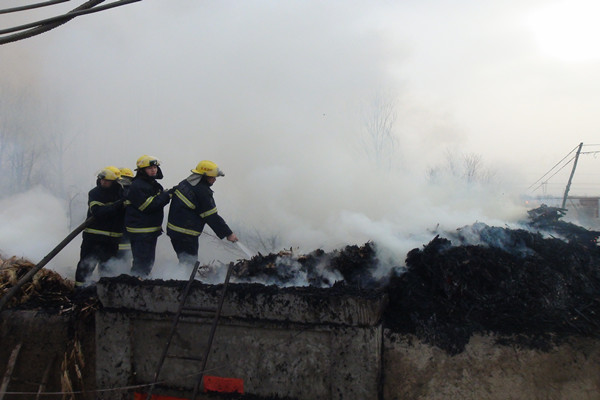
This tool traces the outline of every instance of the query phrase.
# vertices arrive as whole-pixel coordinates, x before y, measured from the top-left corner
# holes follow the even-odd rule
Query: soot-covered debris
[[[374,244],[369,242],[362,246],[353,245],[328,253],[320,249],[314,251],[306,255],[295,256],[292,251],[285,251],[264,256],[260,253],[249,260],[243,260],[234,265],[233,273],[237,282],[254,282],[258,281],[268,284],[275,284],[279,286],[298,286],[300,282],[306,282],[311,286],[322,288],[332,286],[337,282],[342,282],[350,287],[369,289],[382,287],[383,281],[374,277],[373,273],[379,265]]]
[[[319,249],[299,257],[290,250],[237,262],[234,267],[231,290],[245,294],[251,302],[252,296],[293,290],[304,296],[313,296],[316,301],[325,296],[359,296],[388,294],[389,302],[384,314],[384,326],[395,332],[413,334],[422,340],[454,354],[461,352],[474,333],[496,333],[501,340],[515,342],[534,348],[547,349],[571,335],[600,336],[600,249],[596,243],[599,233],[561,220],[562,210],[544,206],[529,212],[530,221],[521,229],[494,227],[479,222],[448,234],[436,236],[425,246],[411,250],[407,255],[404,268],[392,269],[391,277],[375,278],[379,262],[375,244],[369,242],[362,246],[350,246],[329,253]],[[72,287],[58,290],[50,286],[35,286],[34,299],[27,300],[27,304],[42,305],[73,302]],[[23,267],[21,272],[7,269],[3,266],[0,289],[5,290],[32,266]],[[79,295],[88,302],[94,295],[93,285]],[[206,290],[220,290],[218,286],[195,282]],[[134,284],[154,284],[122,275],[120,279],[130,278]],[[185,285],[184,281],[172,281],[177,285]]]
[[[450,240],[437,236],[422,249],[414,249],[408,253],[406,261],[407,273],[392,277],[388,289],[390,303],[385,315],[385,324],[396,332],[413,333],[423,340],[454,354],[461,352],[473,333],[493,332],[506,337],[510,334],[521,344],[544,349],[570,335],[599,336],[600,328],[600,248],[588,240],[594,233],[584,234],[581,227],[566,230],[567,225],[559,224],[561,231],[575,232],[568,241],[545,237],[539,232],[533,233],[527,230],[490,227],[484,224],[477,224],[460,229],[454,240],[460,243],[468,236],[471,243],[477,237],[479,245],[465,244],[454,246]]]
[[[529,225],[533,228],[537,229],[563,237],[568,240],[581,242],[582,245],[587,245],[594,248],[597,244],[597,240],[600,236],[600,231],[588,230],[572,223],[560,220],[567,212],[565,208],[550,207],[544,204],[537,208],[527,212],[530,219]]]

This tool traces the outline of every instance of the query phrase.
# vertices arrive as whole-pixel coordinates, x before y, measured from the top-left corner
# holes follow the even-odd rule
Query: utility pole
[[[565,191],[563,199],[561,208],[565,208],[566,203],[571,184],[575,171],[578,161],[579,156],[583,145],[582,141],[579,145],[575,156],[574,163],[568,182]]]

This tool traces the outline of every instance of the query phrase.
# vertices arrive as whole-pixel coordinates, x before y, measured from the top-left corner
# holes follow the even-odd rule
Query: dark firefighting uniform
[[[137,276],[149,276],[154,263],[157,238],[162,232],[162,223],[164,215],[163,208],[170,202],[170,196],[156,180],[163,177],[159,166],[156,178],[150,177],[142,170],[138,170],[129,188],[126,199],[128,203],[125,213],[125,229],[129,235],[133,259],[131,273]]]
[[[107,264],[108,260],[116,256],[120,239],[122,235],[124,211],[121,187],[115,182],[108,188],[102,188],[98,178],[96,187],[88,192],[88,208],[87,217],[94,217],[92,223],[83,230],[80,258],[76,271],[75,278],[77,285],[82,285],[90,278],[97,264],[101,276],[108,272]]]
[[[170,238],[171,242],[181,264],[188,264],[196,261],[198,254],[198,238],[204,228],[206,223],[221,240],[233,233],[222,217],[218,215],[217,210],[213,196],[213,192],[203,176],[201,178],[194,174],[178,184],[175,189],[169,211],[167,229],[167,234]]]
[[[129,235],[125,228],[125,223],[123,219],[123,236],[122,236],[118,246],[117,259],[119,259],[121,265],[131,267],[132,258],[131,249],[131,245]],[[129,177],[122,177],[119,182],[122,187],[123,198],[126,198],[127,194],[133,178]],[[126,208],[130,201],[125,201],[124,205]]]

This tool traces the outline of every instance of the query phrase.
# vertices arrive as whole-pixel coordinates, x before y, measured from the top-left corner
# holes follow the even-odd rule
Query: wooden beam
[[[45,390],[49,376],[50,371],[55,361],[56,357],[57,356],[54,356],[47,366],[45,370],[35,399],[38,400],[40,399],[41,394],[45,392]]]
[[[0,400],[3,400],[9,384],[11,379],[15,364],[22,345],[20,342],[13,350],[9,359],[0,390]]]

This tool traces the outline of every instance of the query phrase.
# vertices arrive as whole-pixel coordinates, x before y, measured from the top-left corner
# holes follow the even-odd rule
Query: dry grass
[[[29,282],[25,283],[16,295],[8,302],[7,307],[13,307],[24,304],[29,304],[35,306],[58,304],[62,303],[66,304],[70,303],[69,297],[72,293],[74,288],[74,282],[64,278],[54,271],[43,268],[37,272]],[[26,274],[36,265],[23,258],[13,257],[6,259],[0,258],[0,297],[6,293]]]

